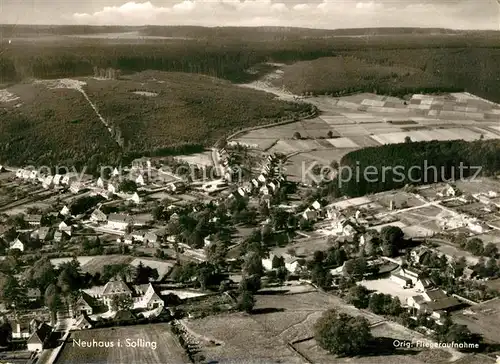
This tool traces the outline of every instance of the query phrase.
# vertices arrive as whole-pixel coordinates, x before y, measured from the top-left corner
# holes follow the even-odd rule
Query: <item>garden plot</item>
[[[373,201],[367,197],[356,197],[358,198],[354,198],[340,201],[328,205],[328,207],[333,207],[342,210],[351,207],[355,207],[371,203]]]
[[[328,125],[336,125],[349,124],[353,124],[356,123],[352,120],[346,117],[341,115],[339,116],[333,116],[321,115],[320,118],[325,121]]]
[[[272,153],[279,153],[288,154],[300,151],[297,148],[289,144],[290,140],[278,140],[276,144],[269,150]]]
[[[358,136],[369,135],[370,133],[361,125],[339,125],[334,128],[341,136],[345,137]]]
[[[381,144],[369,136],[352,136],[348,139],[350,139],[356,144],[362,148],[369,147],[378,146]]]
[[[337,148],[359,148],[359,145],[358,145],[350,139],[343,137],[345,138],[341,138],[327,139],[327,141]]]
[[[277,138],[252,138],[244,137],[231,140],[242,145],[261,150],[266,150],[273,146],[273,145],[277,140]]]

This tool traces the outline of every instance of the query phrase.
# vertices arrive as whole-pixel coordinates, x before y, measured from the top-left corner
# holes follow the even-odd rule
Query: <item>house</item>
[[[103,178],[101,177],[99,177],[96,183],[96,186],[99,188],[105,189],[106,188],[106,184]]]
[[[107,191],[112,194],[116,194],[118,192],[119,188],[119,186],[115,183],[110,182],[107,187]]]
[[[96,223],[106,222],[107,221],[107,217],[99,208],[95,210],[94,210],[91,215],[90,217],[90,221]]]
[[[80,297],[79,298],[73,306],[71,310],[73,318],[83,315],[92,315],[93,313],[93,307],[95,304],[92,297],[87,294],[88,293],[82,292]]]
[[[33,181],[36,181],[39,174],[39,172],[35,170],[32,170],[30,174],[29,179]]]
[[[3,165],[0,165],[0,173],[7,171],[6,170]]]
[[[244,189],[240,187],[237,189],[237,193],[242,197],[245,197],[246,195],[246,191],[244,190],[242,190]]]
[[[41,292],[39,288],[28,288],[26,291],[26,299],[31,302],[34,302],[40,299],[42,296]]]
[[[159,247],[160,245],[161,240],[157,233],[153,232],[147,232],[144,236],[144,242],[150,247]]]
[[[24,323],[17,321],[12,326],[12,338],[17,339],[27,339],[35,332],[42,322],[34,318],[28,323]]]
[[[175,193],[182,193],[184,192],[186,188],[185,184],[181,181],[175,181],[177,182],[172,182],[167,185],[167,189],[172,192]]]
[[[274,193],[276,192],[279,186],[278,185],[278,184],[272,181],[268,183],[268,186],[270,190]]]
[[[139,174],[135,180],[136,184],[140,186],[145,186],[146,184],[147,179],[144,175],[140,174]]]
[[[261,187],[259,192],[263,195],[269,195],[270,193],[269,187],[267,186],[263,186]]]
[[[455,186],[451,184],[447,184],[438,194],[438,196],[445,197],[454,197],[459,195],[460,194],[459,190]]]
[[[9,246],[9,250],[17,249],[21,251],[22,253],[24,250],[24,243],[18,238],[17,238],[12,242],[11,242]]]
[[[49,227],[40,227],[36,232],[36,237],[41,241],[46,241],[51,239],[52,237],[53,230]]]
[[[70,237],[65,231],[61,231],[59,230],[54,233],[54,237],[53,238],[54,242],[59,243],[60,243],[66,240]]]
[[[462,304],[456,298],[449,296],[442,290],[438,288],[434,288],[436,289],[426,290],[420,295],[413,296],[407,299],[407,303],[409,307],[416,311],[421,312],[426,312],[431,314],[433,318],[439,319],[442,317],[444,312],[448,312],[456,308]]]
[[[59,213],[60,215],[65,216],[69,216],[70,214],[70,209],[65,205],[61,210]]]
[[[132,297],[132,292],[128,286],[121,280],[116,280],[108,282],[104,287],[101,296],[103,303],[108,306],[110,310],[114,297],[119,296]]]
[[[51,186],[52,188],[54,176],[50,175],[48,175],[44,180],[42,183],[43,188],[45,189],[49,189]]]
[[[286,253],[281,256],[284,258],[285,263],[285,267],[290,273],[295,274],[299,267],[299,258],[291,256],[292,255]],[[272,264],[273,260],[273,258],[277,255],[271,254],[270,254],[269,258],[266,258],[262,260],[262,264],[265,270],[273,270]]]
[[[152,310],[160,307],[164,307],[164,301],[160,297],[156,291],[151,283],[139,286],[137,288],[138,293],[142,296],[135,302],[137,303],[133,306],[136,308],[144,308],[150,310]]]
[[[115,230],[120,230],[125,231],[129,225],[133,225],[133,219],[128,215],[112,213],[108,216],[107,224],[107,228],[108,227]]]
[[[91,321],[86,314],[81,314],[77,319],[73,325],[73,329],[76,330],[83,330],[90,329],[92,328],[92,324]]]
[[[257,188],[259,187],[259,183],[256,179],[252,179],[251,182],[253,186],[253,188]]]
[[[354,236],[357,232],[357,227],[355,223],[348,219],[342,218],[344,219],[337,220],[336,222],[332,223],[332,228],[331,230],[333,234],[341,236]]]
[[[79,177],[78,173],[75,172],[71,172],[64,175],[61,181],[61,184],[69,186],[74,182],[78,181],[79,179]]]
[[[132,321],[136,319],[135,315],[129,310],[119,310],[121,311],[117,311],[113,317],[113,320],[118,321]]]
[[[125,244],[130,245],[134,243],[134,236],[133,238],[132,234],[126,234],[122,237],[119,237],[117,240],[118,243],[122,243]]]
[[[391,274],[391,280],[392,280],[400,284],[405,287],[408,286],[414,286],[420,278],[420,272],[414,269],[410,268],[400,268],[400,269],[396,271]]]
[[[313,202],[311,206],[314,210],[319,210],[321,209],[321,205],[317,200]]]
[[[63,175],[57,174],[55,175],[54,176],[52,181],[52,185],[56,187],[60,185],[62,180]]]
[[[422,264],[422,261],[431,254],[430,250],[424,247],[420,247],[422,248],[412,250],[410,254],[411,259],[414,263],[421,264]]]
[[[257,179],[259,182],[263,184],[267,182],[267,178],[264,174],[260,174]]]
[[[129,201],[133,201],[136,205],[137,204],[141,203],[142,200],[141,199],[137,192],[133,192],[135,193],[131,195],[128,199]]]
[[[419,278],[415,284],[414,287],[416,290],[422,292],[432,287],[433,285],[431,280],[427,278]]]
[[[308,208],[303,212],[302,217],[306,220],[311,221],[315,221],[318,217],[318,215],[316,211]]]
[[[32,168],[27,169],[23,170],[22,176],[23,177],[21,178],[26,180],[30,178],[32,172]]]
[[[111,175],[114,177],[116,177],[120,176],[121,173],[119,169],[115,167],[113,170]]]
[[[213,235],[209,235],[204,238],[204,245],[206,246],[210,246],[214,241],[214,237]]]
[[[52,327],[42,322],[33,333],[27,340],[27,347],[28,351],[35,352],[41,352],[44,348],[52,331]]]
[[[25,217],[25,222],[26,222],[31,226],[40,226],[42,218],[42,215],[27,215],[26,219]]]
[[[72,226],[67,224],[66,222],[62,221],[58,226],[58,230],[65,233],[70,236],[71,236],[72,232]]]

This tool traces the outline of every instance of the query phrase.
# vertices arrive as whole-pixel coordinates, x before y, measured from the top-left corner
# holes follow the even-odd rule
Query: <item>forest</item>
[[[448,141],[411,142],[366,148],[348,153],[341,161],[342,170],[341,175],[344,182],[340,186],[340,192],[345,196],[355,197],[404,187],[406,184],[416,185],[446,182],[450,180],[471,177],[475,177],[476,171],[480,172],[477,177],[497,175],[500,171],[500,140],[481,140],[470,142],[457,140]],[[355,174],[358,165],[360,173],[360,178],[349,178],[348,166]],[[461,174],[459,166],[463,166]]]
[[[291,64],[302,61],[309,61],[338,56],[355,58],[370,65],[369,82],[359,82],[358,78],[346,77],[352,91],[373,91],[373,85],[382,83],[379,93],[389,92],[395,94],[427,88],[460,89],[500,102],[500,93],[496,85],[500,64],[500,42],[496,32],[456,32],[443,29],[427,30],[407,28],[398,29],[322,30],[291,28],[232,28],[164,27],[123,28],[117,27],[44,27],[40,29],[19,29],[21,35],[31,35],[35,41],[16,40],[10,45],[5,44],[9,29],[2,29],[5,36],[0,53],[0,84],[8,84],[32,78],[47,78],[89,76],[93,74],[94,67],[118,69],[125,74],[148,69],[179,72],[199,73],[239,83],[255,80],[269,69],[261,65],[267,62]],[[317,67],[308,73],[307,87],[296,87],[302,74],[291,69],[285,76],[285,85],[297,93],[307,92],[322,93],[339,91],[334,86],[326,87],[317,80],[324,78],[324,68]],[[92,34],[121,31],[135,31],[144,36],[170,37],[166,39],[115,40],[80,38],[67,36],[73,34]],[[43,41],[43,36],[56,36],[57,43]],[[407,77],[408,68],[418,72],[411,72]],[[398,77],[390,77],[394,71]],[[420,76],[424,76],[424,82],[420,82]],[[404,74],[398,74],[404,68]]]

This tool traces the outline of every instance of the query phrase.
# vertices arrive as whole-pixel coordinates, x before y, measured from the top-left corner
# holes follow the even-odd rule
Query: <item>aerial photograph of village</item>
[[[272,0],[174,0],[139,2],[104,0],[72,2],[41,0],[29,2],[0,0],[0,135],[0,363],[29,364],[179,364],[190,363],[391,364],[500,363],[500,4],[495,0],[380,0],[376,1],[330,0],[284,2]]]

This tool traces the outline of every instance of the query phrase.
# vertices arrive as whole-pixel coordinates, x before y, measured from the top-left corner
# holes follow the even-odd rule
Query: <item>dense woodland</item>
[[[399,94],[404,91],[417,91],[421,88],[433,90],[437,88],[465,90],[500,102],[500,92],[496,86],[500,65],[500,43],[495,32],[456,32],[440,29],[429,30],[415,29],[317,30],[294,28],[232,28],[166,27],[125,28],[117,27],[39,27],[13,30],[3,27],[4,43],[0,52],[0,83],[11,83],[30,78],[48,78],[85,76],[92,75],[94,67],[120,69],[124,74],[149,69],[180,72],[200,73],[237,82],[247,82],[259,77],[269,69],[261,65],[266,62],[277,62],[289,64],[335,56],[351,57],[368,65],[359,77],[348,72],[340,77],[351,91],[373,91],[374,85],[380,85],[379,93]],[[336,84],[339,74],[334,72],[330,78],[324,68],[338,68],[334,62],[330,67],[327,62],[322,68],[313,63],[314,69],[297,72],[292,68],[285,76],[285,85],[295,92],[334,93],[340,91]],[[171,37],[167,39],[112,40],[58,37],[62,35],[115,32],[136,30],[141,36]],[[23,38],[8,45],[9,33]],[[304,71],[307,75],[307,82],[303,82]],[[325,87],[325,80],[334,84]],[[357,37],[345,37],[349,34]],[[257,72],[248,72],[250,68]]]
[[[462,140],[451,141],[413,142],[366,148],[349,153],[341,160],[341,166],[350,167],[354,174],[358,163],[361,178],[354,177],[340,186],[341,194],[348,196],[359,196],[403,187],[408,183],[413,185],[442,182],[453,178],[460,179],[460,173],[459,166],[463,165],[463,178],[472,177],[476,173],[477,167],[481,168],[481,176],[490,176],[500,173],[500,140],[466,142]],[[342,174],[343,178],[347,181],[348,173],[346,168]],[[363,171],[370,173],[366,179],[363,175]],[[377,173],[371,172],[366,168],[375,169]],[[411,170],[410,167],[419,167]]]

